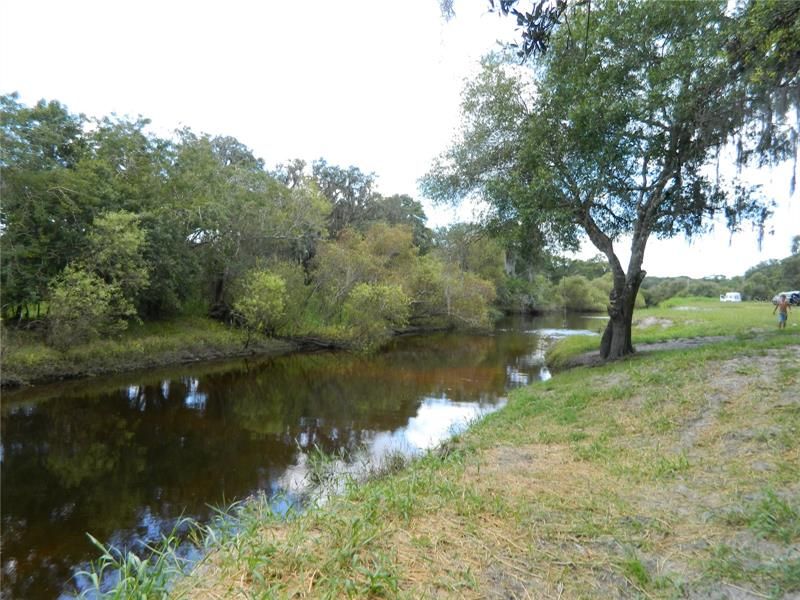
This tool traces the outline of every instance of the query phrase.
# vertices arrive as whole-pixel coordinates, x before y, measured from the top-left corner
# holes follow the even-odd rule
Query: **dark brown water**
[[[559,317],[503,321],[493,335],[440,334],[400,338],[380,354],[364,358],[341,353],[300,354],[269,359],[199,364],[3,394],[0,454],[2,472],[2,597],[31,599],[70,596],[76,592],[75,573],[97,556],[85,533],[122,548],[136,548],[170,530],[181,515],[205,521],[212,516],[210,505],[223,505],[261,490],[293,500],[303,490],[308,452],[316,447],[328,452],[361,449],[377,460],[388,451],[418,452],[434,445],[468,422],[503,405],[507,390],[548,376],[542,360],[543,335],[566,334],[563,328],[598,330],[601,320]]]

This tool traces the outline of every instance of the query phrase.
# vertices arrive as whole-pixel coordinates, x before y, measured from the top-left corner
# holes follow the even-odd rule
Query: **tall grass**
[[[195,360],[239,355],[255,352],[280,352],[291,348],[290,344],[256,335],[245,349],[246,333],[213,320],[201,317],[184,317],[178,319],[134,325],[117,339],[103,339],[75,346],[61,353],[45,345],[40,336],[30,332],[9,332],[6,337],[6,346],[3,356],[3,382],[38,382],[61,378],[103,374]]]
[[[368,460],[365,448],[327,453],[315,445],[307,455],[306,491],[298,499],[281,494],[270,496],[262,492],[224,506],[212,507],[215,516],[207,523],[200,523],[188,518],[180,519],[169,534],[163,535],[160,543],[144,546],[141,552],[125,551],[103,544],[87,533],[101,556],[90,563],[88,570],[79,572],[77,576],[83,584],[82,598],[102,600],[143,599],[158,599],[170,597],[193,597],[174,586],[190,567],[202,571],[206,557],[217,555],[222,550],[239,567],[243,566],[256,578],[278,547],[264,546],[264,528],[287,527],[296,520],[322,518],[324,508],[330,501],[355,490],[368,481],[378,481],[388,475],[400,473],[408,464],[408,457],[400,452],[389,452],[376,463]],[[342,560],[373,540],[374,525],[360,522],[342,539],[337,560]],[[380,570],[374,572],[367,570],[364,574],[368,582],[367,587],[354,586],[353,590],[370,593],[380,590],[396,590],[396,581]],[[198,562],[184,558],[195,548],[205,557]],[[344,570],[350,566],[345,560],[341,565]]]
[[[188,519],[180,519],[169,534],[163,535],[160,543],[144,545],[143,552],[124,551],[109,545],[104,545],[91,535],[87,534],[91,542],[100,551],[100,557],[90,563],[88,570],[77,573],[76,578],[86,583],[79,597],[95,600],[161,599],[169,597],[171,588],[178,576],[184,574],[190,564],[189,560],[182,558],[180,550],[184,537],[178,534],[181,529],[197,527],[195,523]]]

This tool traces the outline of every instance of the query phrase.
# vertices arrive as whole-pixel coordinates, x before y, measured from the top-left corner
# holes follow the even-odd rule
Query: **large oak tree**
[[[449,202],[476,193],[488,203],[491,219],[519,226],[543,243],[570,248],[585,235],[609,261],[614,283],[608,306],[610,319],[601,343],[601,356],[614,359],[632,352],[631,327],[635,298],[645,274],[642,265],[649,236],[697,235],[707,230],[716,216],[723,215],[732,230],[748,219],[763,225],[770,205],[734,182],[724,180],[715,169],[721,150],[733,139],[745,140],[755,121],[769,126],[773,140],[754,154],[780,158],[786,152],[768,152],[791,140],[797,127],[786,124],[786,108],[775,110],[763,77],[755,87],[752,53],[745,52],[738,64],[731,60],[731,45],[744,38],[750,17],[728,13],[726,2],[576,1],[568,15],[571,26],[553,26],[544,51],[535,52],[533,62],[521,68],[516,58],[485,59],[483,71],[465,90],[463,109],[465,120],[461,138],[439,158],[421,184],[430,197]],[[797,89],[797,64],[788,59],[781,64],[780,82],[790,99]],[[630,239],[630,261],[624,266],[616,251],[622,239]]]

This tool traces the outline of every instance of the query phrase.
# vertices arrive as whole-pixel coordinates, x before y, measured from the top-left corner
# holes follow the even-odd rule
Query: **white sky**
[[[303,0],[229,0],[222,2],[168,0],[0,0],[0,93],[18,92],[28,106],[41,98],[60,100],[72,111],[94,116],[114,114],[149,117],[159,135],[185,125],[197,132],[235,136],[271,166],[292,158],[326,159],[329,163],[376,173],[382,194],[406,193],[423,201],[432,227],[469,215],[469,210],[435,209],[418,192],[415,181],[427,171],[433,158],[446,148],[459,126],[459,103],[463,80],[476,70],[477,59],[510,31],[513,23],[487,13],[488,0],[461,0],[455,4],[459,15],[448,24],[441,19],[438,0]],[[788,201],[788,169],[763,175],[781,208],[772,224],[775,231],[759,252],[753,235],[737,235],[729,246],[727,231],[698,240],[691,246],[682,240],[649,243],[644,266],[652,275],[735,275],[763,260],[788,256],[791,236],[800,233],[800,210],[796,196]]]

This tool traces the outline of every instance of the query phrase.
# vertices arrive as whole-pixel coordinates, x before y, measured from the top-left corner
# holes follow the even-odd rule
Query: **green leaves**
[[[465,261],[443,254],[424,260],[419,255],[436,251],[421,203],[406,195],[382,196],[374,190],[375,176],[355,167],[341,168],[318,159],[307,172],[305,162],[296,160],[269,172],[249,148],[234,138],[179,131],[169,140],[148,133],[149,120],[109,117],[90,121],[56,102],[41,102],[32,108],[23,107],[13,95],[0,98],[0,164],[3,168],[1,222],[3,312],[19,319],[44,302],[50,308],[48,341],[59,349],[123,330],[127,319],[163,317],[185,311],[202,312],[243,325],[250,332],[304,336],[324,336],[342,342],[363,340],[366,347],[409,323],[443,325],[486,323],[495,285],[503,279],[501,248],[486,242]],[[474,269],[481,277],[463,274],[462,269]]]
[[[393,331],[401,329],[407,325],[410,312],[410,299],[399,285],[395,285],[360,283],[350,293],[342,308],[342,317],[347,326],[353,330],[358,346],[363,349],[370,349],[378,345],[392,335]]]
[[[126,299],[119,285],[104,282],[100,277],[86,270],[70,266],[54,281],[49,295],[50,309],[48,320],[48,343],[59,350],[65,350],[72,346],[87,342],[103,336],[116,334],[127,328],[127,319],[136,315],[133,305]]]
[[[280,276],[261,270],[255,270],[248,273],[244,280],[241,292],[233,307],[236,314],[240,316],[249,330],[261,332],[274,332],[286,308],[286,284]]]
[[[145,242],[145,232],[140,229],[138,216],[124,211],[116,211],[103,214],[96,219],[88,236],[88,251],[83,263],[105,280],[117,285],[129,301],[134,302],[139,294],[147,287],[149,276],[143,253]]]

